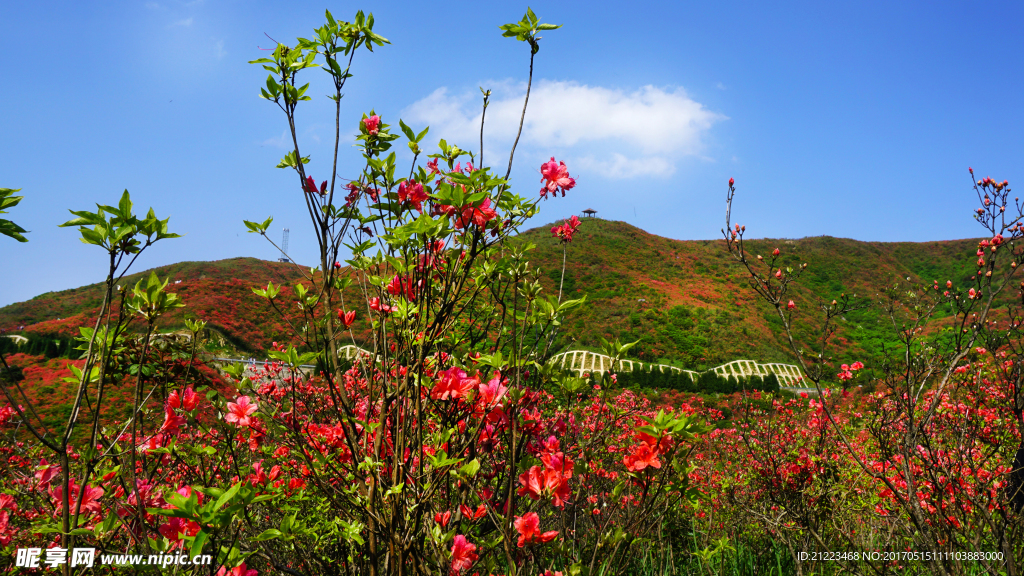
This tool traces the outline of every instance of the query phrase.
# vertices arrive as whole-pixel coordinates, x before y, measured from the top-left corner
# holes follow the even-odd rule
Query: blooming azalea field
[[[294,132],[296,110],[307,100],[306,70],[320,66],[331,78],[336,122],[353,130],[364,168],[343,181],[326,162],[314,163],[295,146],[277,166],[295,173],[295,201],[305,203],[320,254],[310,271],[289,267],[259,286],[231,278],[163,278],[154,271],[124,280],[131,266],[151,245],[176,238],[168,220],[136,210],[127,190],[116,204],[78,212],[65,225],[110,257],[105,281],[59,320],[39,332],[74,338],[82,357],[73,361],[0,354],[0,472],[0,570],[7,572],[117,573],[159,571],[146,565],[116,567],[59,560],[83,547],[110,554],[210,556],[212,563],[173,567],[182,574],[605,576],[615,574],[1020,574],[1024,552],[1024,345],[1016,303],[1024,299],[1015,271],[1023,261],[1024,214],[1009,200],[1009,183],[972,177],[984,239],[970,242],[970,267],[948,261],[887,280],[874,300],[859,299],[802,259],[798,248],[744,240],[747,227],[730,222],[736,182],[728,180],[724,237],[692,264],[722,270],[685,293],[662,280],[681,255],[670,242],[647,243],[663,262],[637,262],[647,280],[667,287],[599,285],[600,300],[612,302],[655,296],[640,316],[603,324],[580,284],[607,279],[576,247],[589,237],[639,235],[618,224],[565,219],[548,229],[519,233],[529,219],[568,194],[583,193],[565,162],[553,157],[539,166],[540,184],[511,185],[515,147],[494,167],[484,163],[483,139],[475,153],[443,140],[427,151],[422,131],[370,111],[356,119],[342,116],[341,97],[357,54],[389,43],[362,11],[349,23],[330,14],[310,38],[277,47],[254,62],[270,74],[260,92]],[[760,311],[748,328],[776,339],[768,348],[805,372],[804,389],[771,393],[742,389],[732,394],[639,393],[620,386],[621,361],[629,356],[712,363],[735,352],[749,333],[707,328],[729,322],[729,306],[701,307],[697,303],[741,302]],[[546,361],[570,342],[577,327],[601,332],[588,342],[613,359],[611,371],[587,378],[564,372]],[[267,364],[208,366],[202,350],[212,328],[230,332],[270,358]],[[543,32],[557,30],[530,11],[501,30],[529,50],[531,79]],[[620,337],[644,332],[649,318],[662,318],[663,346]],[[887,320],[888,333],[851,327],[847,318]],[[243,222],[249,232],[266,237],[273,218]],[[205,298],[204,281],[235,297]],[[406,166],[391,148],[406,144],[413,160]],[[547,270],[536,266],[535,254],[556,254]],[[355,358],[341,350],[351,343],[364,349]],[[41,563],[24,550],[46,549]]]

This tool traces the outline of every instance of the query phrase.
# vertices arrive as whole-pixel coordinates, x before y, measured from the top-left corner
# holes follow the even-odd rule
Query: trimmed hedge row
[[[74,350],[77,344],[69,339],[49,337],[28,333],[23,335],[29,340],[20,344],[15,339],[5,336],[0,337],[0,353],[7,355],[19,353],[41,356],[48,358],[78,358],[82,352]]]

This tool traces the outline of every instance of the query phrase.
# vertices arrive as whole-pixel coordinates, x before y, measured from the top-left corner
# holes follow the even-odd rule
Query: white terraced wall
[[[761,363],[751,360],[736,360],[711,369],[721,376],[747,377],[756,375],[763,377],[773,373],[778,377],[781,386],[796,387],[804,378],[798,366],[780,363]],[[602,374],[610,370],[612,358],[602,354],[581,350],[572,350],[555,355],[548,361],[563,369],[575,372],[580,376],[591,373]],[[619,372],[629,372],[644,366],[653,366],[662,372],[669,371],[680,373],[684,372],[690,375],[695,381],[700,373],[664,364],[649,364],[628,359],[620,360]],[[348,361],[360,355],[367,355],[371,353],[352,344],[339,348],[339,353]]]
[[[756,375],[763,377],[773,373],[779,378],[780,385],[792,387],[797,386],[804,378],[798,366],[789,364],[777,363],[762,364],[752,360],[736,360],[711,369],[719,375],[745,377]],[[561,368],[575,372],[581,376],[588,373],[602,374],[610,369],[612,358],[598,353],[580,350],[572,350],[553,356],[549,362],[557,365]],[[688,374],[695,380],[699,376],[698,372],[662,364],[651,364],[625,359],[620,361],[619,371],[628,372],[643,366],[652,366],[661,371],[684,372]]]

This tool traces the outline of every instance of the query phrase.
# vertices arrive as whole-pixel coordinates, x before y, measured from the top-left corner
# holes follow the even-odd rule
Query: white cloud
[[[590,156],[575,158],[572,163],[573,166],[585,171],[592,171],[604,177],[615,179],[634,178],[639,176],[664,177],[671,176],[675,170],[674,163],[662,157],[652,156],[633,158],[629,158],[618,152],[611,154],[610,159],[599,161]]]
[[[172,23],[171,26],[180,26],[187,27],[191,26],[194,18],[190,17],[185,19],[179,20]]]
[[[215,44],[216,54],[216,58],[219,60],[223,59],[223,57],[227,55],[227,53],[224,48],[224,40],[218,40]]]
[[[272,146],[278,148],[284,149],[291,145],[291,141],[287,129],[282,131],[281,136],[268,138],[260,143],[260,146]]]
[[[145,3],[145,7],[152,10],[160,9],[162,7],[157,2],[150,0]]]
[[[720,90],[726,90],[727,88],[722,82],[718,82],[716,85],[716,87]]]
[[[581,168],[588,169],[610,178],[625,178],[640,174],[667,176],[674,171],[676,161],[685,156],[701,156],[704,136],[713,124],[726,118],[693,100],[681,89],[667,90],[648,85],[631,92],[564,81],[540,81],[531,92],[520,148],[560,152],[576,156]],[[479,136],[481,97],[479,92],[453,95],[445,88],[440,88],[402,111],[403,119],[420,125],[430,124],[432,136],[444,137],[465,147],[477,143]],[[505,82],[492,89],[493,94],[487,109],[485,129],[485,153],[509,149],[515,137],[522,111],[525,85]]]

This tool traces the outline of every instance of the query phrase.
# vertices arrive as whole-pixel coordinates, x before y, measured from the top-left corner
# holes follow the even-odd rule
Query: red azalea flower
[[[452,563],[450,571],[450,575],[456,575],[465,570],[469,569],[479,556],[475,553],[476,546],[468,542],[464,536],[460,534],[455,536],[451,551],[452,557]]]
[[[389,305],[381,301],[379,297],[372,297],[369,302],[369,308],[374,311],[379,312],[386,314],[390,313],[394,309]]]
[[[438,168],[438,158],[434,158],[433,160],[427,162],[427,167],[430,171],[430,175],[434,175],[436,174],[440,176],[441,172]]]
[[[353,323],[356,316],[356,312],[354,311],[345,312],[339,308],[338,313],[338,317],[343,323],[346,328],[350,327]]]
[[[464,207],[460,216],[455,223],[455,228],[467,228],[471,223],[483,228],[492,219],[496,217],[496,211],[491,208],[491,198],[485,198],[479,206],[468,206]]]
[[[422,212],[422,202],[426,200],[428,196],[421,183],[413,181],[404,181],[399,183],[398,192],[398,198],[400,203],[404,203],[408,201],[412,207],[418,211]]]
[[[539,526],[539,515],[535,512],[530,512],[521,517],[516,517],[514,521],[514,527],[519,532],[518,547],[523,547],[528,544],[533,543],[543,543],[551,541],[558,536],[558,531],[550,531],[541,533]]]
[[[303,188],[307,193],[325,195],[326,191],[327,181],[323,181],[319,189],[318,189],[312,176],[307,176]]]
[[[660,468],[661,464],[658,458],[659,452],[646,443],[641,443],[633,449],[631,453],[624,456],[623,461],[629,471],[638,472],[643,470],[648,467],[656,468]]]
[[[555,459],[549,458],[545,463],[545,469],[535,465],[519,476],[519,480],[522,485],[517,492],[520,496],[525,495],[535,500],[543,496],[551,495],[553,505],[559,508],[563,507],[571,493],[568,482],[572,474],[572,463],[558,456],[557,461],[558,468],[547,464],[556,464]]]
[[[434,519],[436,523],[445,528],[447,527],[450,521],[451,515],[451,511],[446,511],[443,513],[437,512]]]
[[[479,379],[475,377],[470,378],[465,371],[454,367],[440,373],[439,379],[431,391],[430,395],[432,399],[439,400],[457,399],[466,397],[468,393],[479,385]]]
[[[100,488],[91,486],[86,486],[82,495],[81,506],[81,512],[84,514],[100,512],[100,505],[99,498],[103,496],[104,490]],[[54,503],[55,513],[59,514],[64,500],[63,491],[63,487],[55,487],[50,490],[50,496]],[[80,488],[75,482],[69,482],[69,490],[71,497],[69,504],[70,508],[73,512],[77,505],[77,500]]]
[[[181,408],[185,411],[190,411],[196,408],[199,398],[191,385],[183,391],[181,399]]]
[[[173,408],[167,408],[165,411],[165,420],[160,429],[160,432],[171,434],[176,434],[180,432],[180,427],[186,424],[186,419],[176,414]]]

